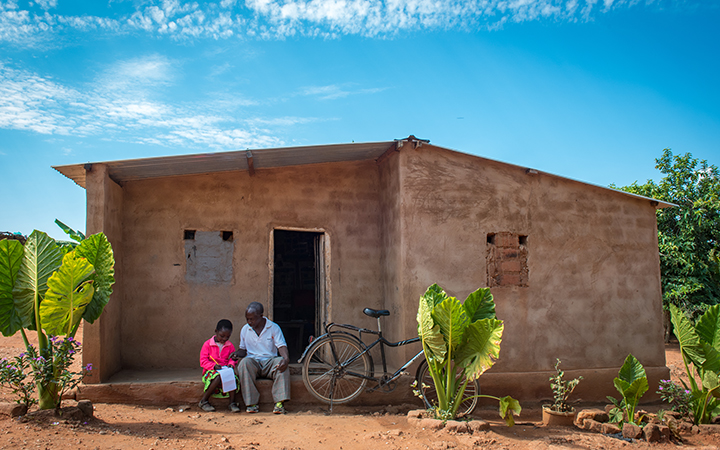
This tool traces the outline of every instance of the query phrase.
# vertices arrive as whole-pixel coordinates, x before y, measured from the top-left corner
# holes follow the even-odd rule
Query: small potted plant
[[[557,359],[555,366],[556,374],[549,379],[554,395],[554,403],[551,405],[543,405],[543,424],[546,426],[572,426],[575,418],[575,409],[567,403],[569,396],[583,378],[582,376],[569,381],[563,380],[564,372],[559,369],[560,359]]]

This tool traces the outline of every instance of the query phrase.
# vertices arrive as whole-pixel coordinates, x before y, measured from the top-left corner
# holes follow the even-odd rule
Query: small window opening
[[[184,240],[194,240],[195,238],[195,234],[196,230],[184,230]]]
[[[487,243],[490,244],[494,245],[495,243],[495,234],[493,233],[491,233],[487,235]]]
[[[222,231],[222,237],[223,241],[232,241],[233,239],[233,232],[231,231]]]
[[[527,240],[528,236],[524,235],[520,235],[519,238],[519,245],[523,246],[527,245]]]

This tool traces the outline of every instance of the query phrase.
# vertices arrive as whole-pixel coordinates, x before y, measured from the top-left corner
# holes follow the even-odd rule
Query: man
[[[252,302],[247,308],[245,313],[247,324],[241,329],[239,348],[233,353],[232,358],[236,360],[243,358],[237,365],[237,370],[241,385],[242,395],[248,413],[259,413],[259,393],[255,384],[255,380],[260,377],[273,379],[272,393],[275,404],[273,414],[285,414],[283,402],[290,399],[290,385],[289,354],[283,334],[279,326],[263,316],[264,308],[260,302]]]

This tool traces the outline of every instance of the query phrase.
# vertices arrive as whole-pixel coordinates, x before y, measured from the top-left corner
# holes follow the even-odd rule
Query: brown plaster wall
[[[394,325],[398,323],[397,317],[402,317],[406,312],[402,309],[402,264],[401,260],[402,236],[400,226],[400,220],[402,209],[400,191],[399,155],[396,151],[380,164],[382,238],[382,257],[381,261],[383,273],[383,289],[384,293],[382,307],[389,310],[391,314],[388,321],[385,317],[383,322],[388,322],[388,326],[385,327],[384,334],[388,339],[399,340],[397,327]],[[389,326],[391,322],[393,326]]]
[[[123,368],[170,368],[198,367],[199,346],[212,335],[218,319],[229,318],[236,327],[231,340],[237,346],[240,328],[244,323],[244,309],[250,301],[261,301],[266,307],[266,315],[270,316],[268,295],[270,234],[275,227],[323,229],[329,237],[331,251],[330,272],[333,306],[329,320],[372,327],[375,321],[361,314],[363,306],[382,308],[383,290],[381,260],[382,245],[379,168],[374,161],[324,164],[256,171],[252,177],[247,171],[166,178],[129,182],[125,185],[124,234],[125,300],[123,306],[121,343]],[[198,284],[185,281],[184,229],[234,231],[233,280],[225,284]]]
[[[665,365],[662,338],[661,301],[655,210],[648,202],[546,174],[526,174],[525,169],[429,146],[402,149],[399,160],[402,176],[402,287],[405,310],[403,325],[406,332],[414,328],[418,297],[434,281],[462,300],[475,288],[487,286],[486,247],[488,233],[507,232],[528,235],[528,287],[493,287],[498,317],[506,322],[500,358],[491,373],[551,371],[556,358],[561,358],[564,369],[620,368],[628,353],[633,353],[645,366],[661,368]]]
[[[86,235],[104,232],[113,248],[115,263],[115,282],[112,295],[101,316],[94,324],[85,323],[83,327],[83,364],[93,363],[94,369],[85,379],[85,383],[97,383],[105,381],[122,367],[120,333],[120,323],[124,293],[123,284],[123,230],[122,226],[123,204],[123,189],[108,177],[107,166],[95,163],[86,175],[87,214]]]

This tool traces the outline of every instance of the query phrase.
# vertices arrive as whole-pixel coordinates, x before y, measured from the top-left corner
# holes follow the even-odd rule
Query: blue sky
[[[393,140],[413,134],[441,146],[533,168],[600,185],[623,185],[658,177],[653,161],[667,147],[720,165],[720,3],[713,1],[671,0],[499,0],[436,1],[424,0],[226,0],[215,2],[135,0],[0,0],[0,194],[3,201],[0,230],[27,234],[35,228],[63,237],[53,222],[56,217],[77,229],[85,229],[85,191],[52,169],[53,165],[268,147]]]

